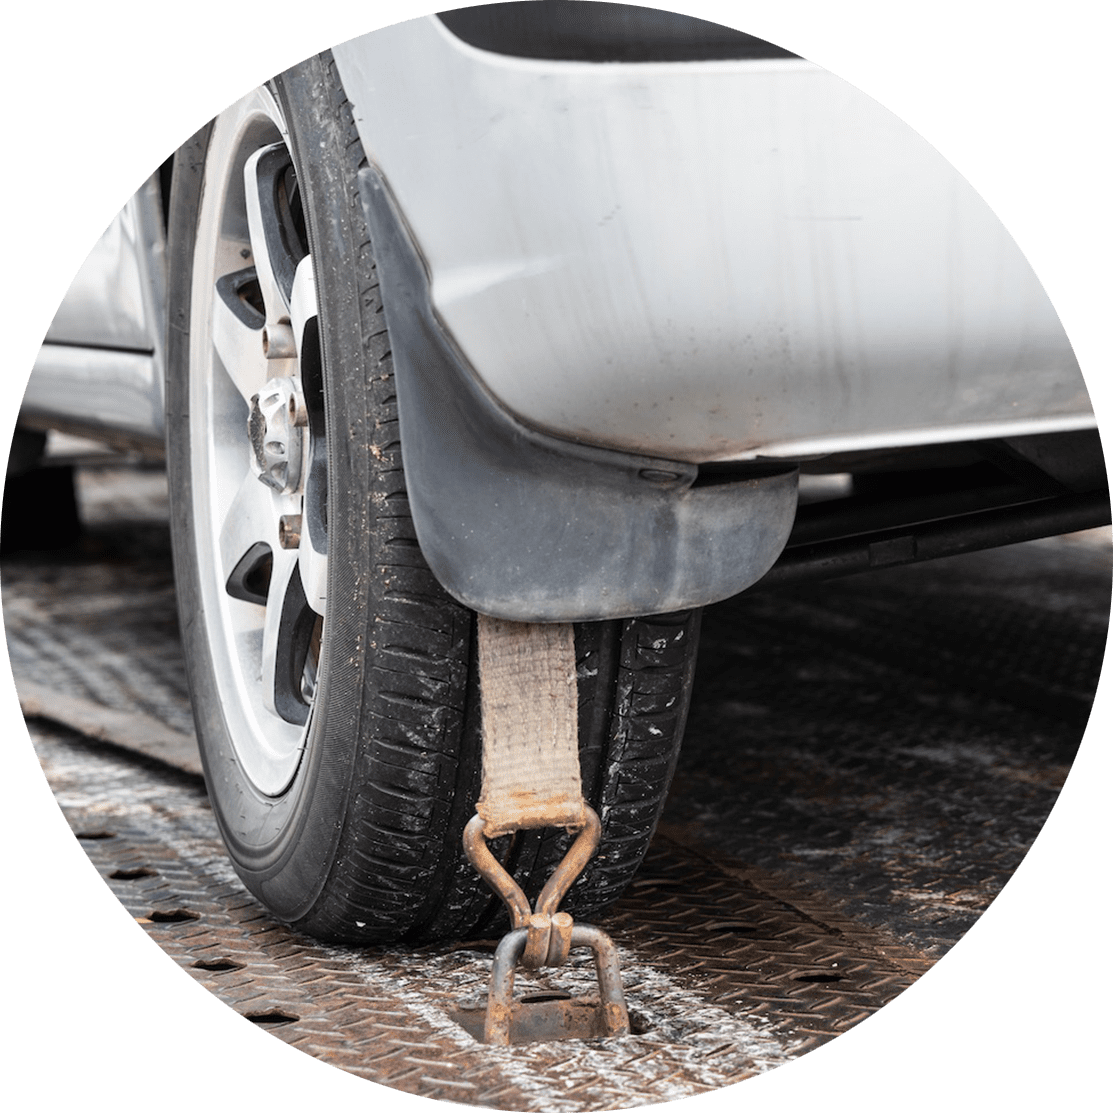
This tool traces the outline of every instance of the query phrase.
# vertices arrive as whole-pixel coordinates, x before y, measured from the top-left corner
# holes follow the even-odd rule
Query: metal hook
[[[484,821],[479,815],[474,816],[465,827],[463,838],[465,853],[480,875],[505,903],[509,911],[514,929],[526,927],[534,913],[552,917],[568,890],[582,872],[598,847],[601,834],[601,822],[593,809],[584,805],[584,826],[579,831],[576,839],[540,893],[535,910],[531,910],[528,900],[520,887],[491,852],[485,838]]]
[[[504,901],[512,920],[512,930],[502,939],[496,951],[483,1027],[483,1041],[505,1046],[511,1043],[511,1028],[515,1029],[516,1042],[574,1036],[593,1038],[629,1034],[629,1020],[622,988],[617,952],[611,940],[598,928],[575,924],[569,914],[558,911],[559,904],[598,848],[602,827],[597,813],[585,805],[583,826],[579,828],[576,839],[543,888],[532,911],[522,888],[495,858],[486,841],[484,818],[476,814],[464,829],[463,843],[468,859],[494,892]],[[518,965],[531,969],[564,964],[573,946],[589,946],[593,949],[600,992],[599,1007],[572,1001],[546,1002],[547,1007],[513,1002],[514,973]]]

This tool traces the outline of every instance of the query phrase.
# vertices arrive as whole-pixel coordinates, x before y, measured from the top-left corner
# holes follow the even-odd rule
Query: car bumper
[[[517,419],[538,430],[594,445],[690,462],[808,457],[835,452],[1083,428],[1094,424],[1082,377],[1055,312],[1013,240],[967,183],[923,140],[875,102],[824,70],[798,59],[669,63],[601,64],[514,58],[469,47],[431,16],[385,29],[334,50],[367,155],[390,185],[429,270],[435,313],[485,388]]]

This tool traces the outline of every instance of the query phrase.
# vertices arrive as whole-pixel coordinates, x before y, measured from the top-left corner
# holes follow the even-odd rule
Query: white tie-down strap
[[[483,732],[483,787],[476,809],[484,824],[484,834],[489,840],[518,829],[545,827],[582,827],[586,820],[579,765],[576,666],[572,624],[513,623],[479,614],[478,619],[478,644]]]

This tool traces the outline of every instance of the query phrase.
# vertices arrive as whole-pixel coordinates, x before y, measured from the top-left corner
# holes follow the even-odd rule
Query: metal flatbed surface
[[[688,735],[664,822],[647,861],[628,893],[601,924],[619,943],[635,1033],[613,1045],[590,1041],[498,1050],[478,1045],[453,1021],[454,1010],[482,992],[493,940],[414,950],[325,948],[278,925],[243,891],[224,855],[188,748],[192,734],[175,626],[161,475],[100,468],[82,474],[87,535],[78,551],[6,559],[2,571],[9,650],[40,760],[65,814],[97,870],[145,932],[207,989],[272,1035],[345,1070],[415,1094],[506,1109],[599,1109],[660,1102],[717,1089],[797,1058],[880,1009],[951,947],[987,906],[1025,853],[1051,807],[1078,745],[1096,682],[1108,616],[1110,556],[1107,531],[723,604],[708,611]],[[539,993],[587,988],[589,971],[576,965],[532,986]]]

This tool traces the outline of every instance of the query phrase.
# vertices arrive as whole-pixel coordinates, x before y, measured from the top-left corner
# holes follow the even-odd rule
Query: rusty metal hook
[[[584,805],[584,823],[571,847],[541,891],[534,910],[530,908],[529,902],[521,888],[491,852],[485,838],[485,823],[480,815],[473,816],[465,828],[463,838],[465,853],[480,875],[505,903],[510,913],[513,929],[527,927],[533,914],[553,917],[568,890],[582,872],[598,847],[601,834],[601,822],[593,809]]]
[[[484,819],[478,814],[468,822],[462,837],[466,855],[486,883],[507,905],[513,928],[501,941],[495,953],[484,1023],[484,1042],[506,1046],[510,1043],[512,1026],[522,1040],[576,1035],[589,1039],[630,1033],[616,949],[610,939],[597,928],[575,924],[570,914],[558,911],[559,904],[598,848],[602,824],[593,809],[585,805],[583,824],[577,829],[576,839],[542,889],[533,911],[522,889],[492,853],[486,840]],[[513,1002],[514,974],[518,965],[531,969],[565,964],[572,946],[589,946],[593,949],[601,1002],[595,1010],[581,1003],[561,1003],[541,1012]]]

